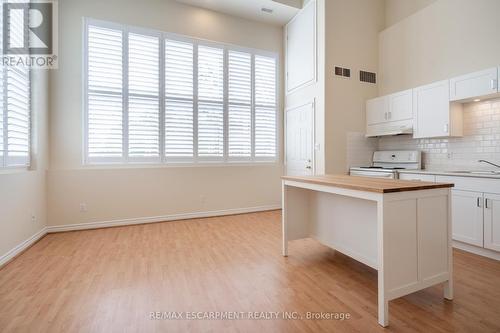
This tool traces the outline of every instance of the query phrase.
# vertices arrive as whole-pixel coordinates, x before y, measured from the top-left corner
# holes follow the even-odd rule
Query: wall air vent
[[[343,77],[350,78],[351,74],[351,70],[348,68],[344,68],[337,66],[335,66],[334,71],[335,76],[339,76]]]
[[[376,82],[376,73],[372,72],[362,71],[360,71],[360,76],[359,78],[361,82],[373,83],[374,85]]]

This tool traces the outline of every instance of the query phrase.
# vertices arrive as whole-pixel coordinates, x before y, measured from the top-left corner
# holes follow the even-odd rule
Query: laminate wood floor
[[[288,259],[281,256],[281,242],[280,211],[84,231],[50,234],[0,270],[0,332],[287,332],[500,332],[500,262],[454,250],[455,299],[452,303],[442,298],[442,287],[433,287],[390,302],[390,328],[384,329],[377,325],[377,272],[310,239],[292,242]],[[200,317],[252,312],[257,319],[219,320],[187,319],[187,311],[191,317]],[[348,313],[351,318],[344,320],[307,320],[307,312],[326,313]],[[180,312],[181,319],[165,319],[168,312]],[[278,312],[279,319],[263,319],[267,312]],[[302,315],[302,319],[283,319],[284,312],[293,318]],[[151,312],[160,312],[159,319],[151,319]]]

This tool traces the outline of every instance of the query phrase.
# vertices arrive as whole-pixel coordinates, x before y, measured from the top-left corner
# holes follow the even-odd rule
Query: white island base
[[[340,176],[314,176],[312,177],[283,177],[282,187],[283,222],[283,255],[287,257],[289,241],[312,237],[320,242],[373,268],[378,271],[378,323],[384,327],[389,325],[389,301],[440,283],[444,283],[444,298],[451,300],[453,296],[450,200],[450,188],[453,184],[441,184],[435,187],[431,183],[385,180],[375,182],[362,180],[358,177]]]

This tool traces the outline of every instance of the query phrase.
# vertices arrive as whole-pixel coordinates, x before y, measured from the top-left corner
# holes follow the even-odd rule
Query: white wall
[[[386,28],[398,22],[420,10],[424,8],[437,0],[385,0],[385,4],[386,8],[385,13],[385,22]]]
[[[253,166],[172,167],[158,166],[148,167],[100,168],[82,166],[82,20],[84,16],[177,33],[212,40],[282,53],[282,28],[233,17],[167,0],[148,0],[144,1],[124,0],[91,1],[59,0],[60,33],[59,69],[51,74],[51,167],[48,179],[49,211],[49,225],[60,225],[120,219],[160,216],[182,213],[276,205],[280,203],[280,176],[282,172],[281,163]],[[79,203],[87,203],[87,213],[79,213]]]
[[[383,0],[327,0],[326,5],[326,62],[325,75],[326,79],[325,96],[325,107],[326,173],[347,173],[349,163],[347,155],[348,137],[364,131],[365,127],[365,100],[377,96],[377,85],[359,81],[359,70],[364,70],[377,72],[378,64],[378,34],[384,27],[385,8]],[[351,68],[351,79],[346,79],[333,76],[335,65]]]
[[[380,33],[379,40],[379,93],[382,95],[466,73],[500,65],[500,43],[498,42],[500,34],[500,0],[438,0]]]
[[[12,249],[44,228],[46,224],[46,173],[48,158],[48,134],[47,130],[48,118],[48,76],[46,71],[38,70],[32,70],[32,77],[32,167],[28,170],[0,170],[0,258]],[[32,221],[32,214],[35,215],[35,221]]]

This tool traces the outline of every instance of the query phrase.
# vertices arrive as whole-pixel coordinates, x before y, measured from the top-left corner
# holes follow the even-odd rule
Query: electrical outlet
[[[453,153],[452,152],[448,152],[447,154],[447,158],[450,159],[452,159],[453,155]]]
[[[85,203],[80,203],[80,212],[83,213],[88,211],[87,204]]]
[[[200,202],[203,204],[207,203],[206,202],[206,196],[204,195],[200,195]]]
[[[36,215],[32,213],[31,216],[31,222],[33,223],[37,223]]]

